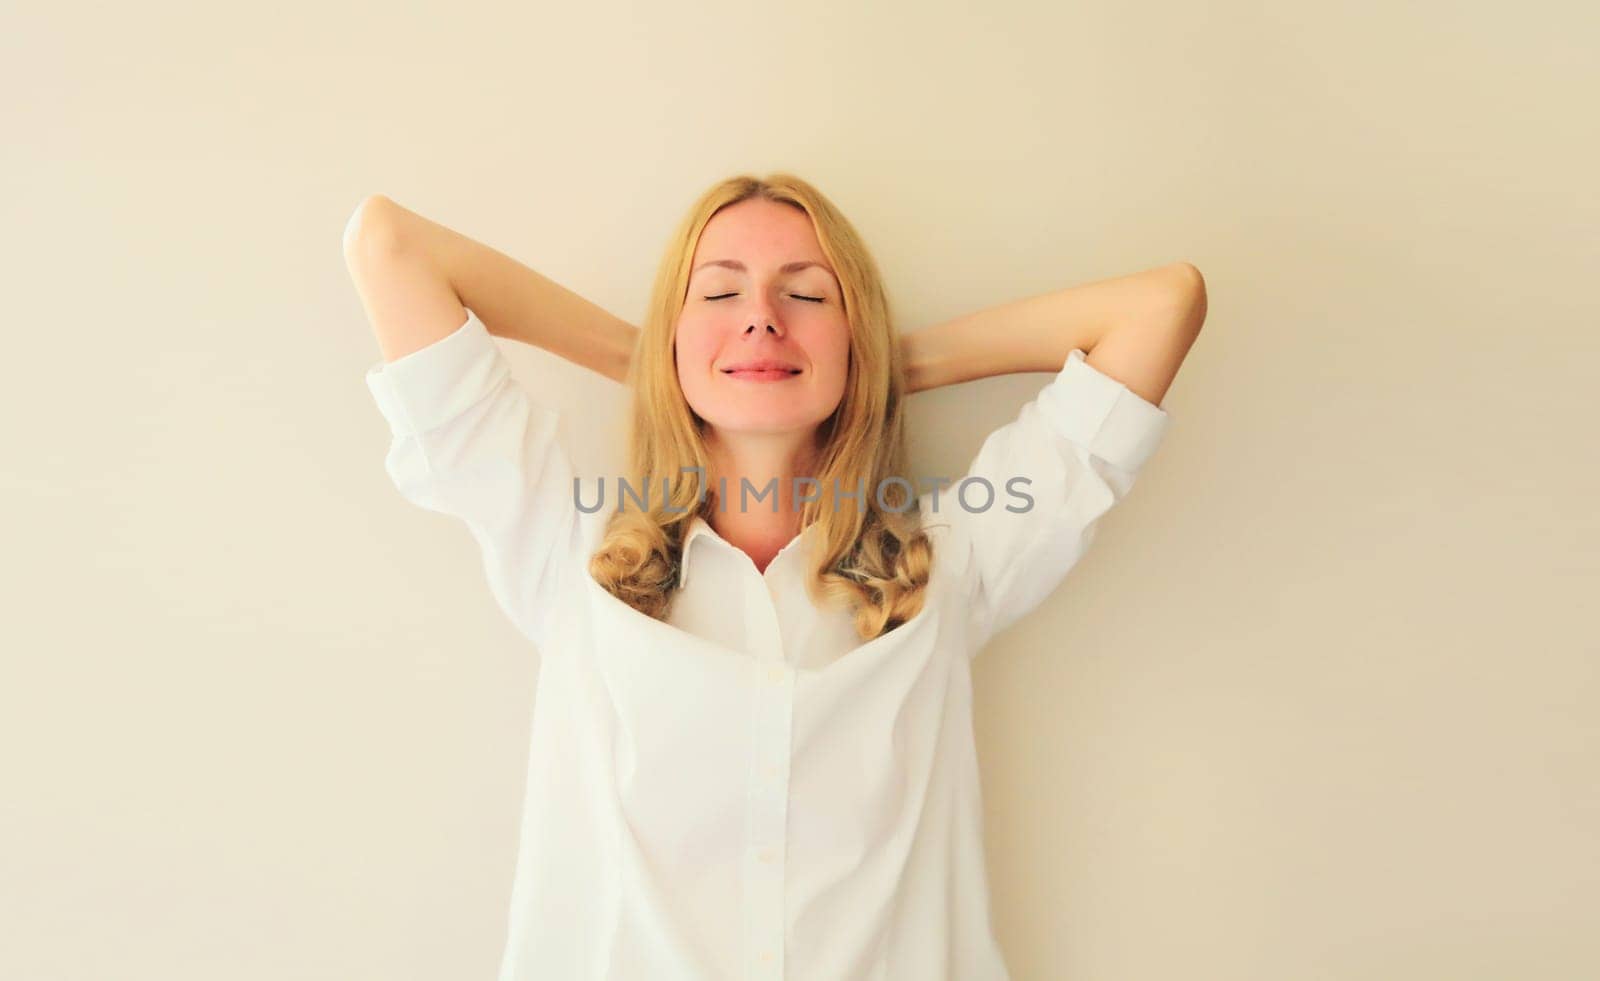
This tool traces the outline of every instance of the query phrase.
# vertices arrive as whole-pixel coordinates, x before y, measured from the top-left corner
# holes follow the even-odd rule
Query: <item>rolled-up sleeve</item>
[[[938,495],[937,520],[951,526],[950,546],[964,552],[963,571],[972,625],[970,653],[976,654],[988,640],[1040,605],[1053,592],[1088,549],[1100,518],[1130,492],[1136,477],[1161,442],[1170,422],[1167,412],[1088,364],[1083,351],[1074,349],[1062,369],[1014,419],[988,436],[965,475]]]
[[[427,510],[463,520],[480,547],[489,584],[499,605],[526,636],[542,647],[568,559],[577,545],[576,504],[572,497],[573,467],[560,439],[559,413],[536,402],[513,376],[503,352],[474,313],[468,309],[466,322],[451,334],[391,362],[371,365],[365,380],[393,436],[384,462],[388,474],[403,498]]]

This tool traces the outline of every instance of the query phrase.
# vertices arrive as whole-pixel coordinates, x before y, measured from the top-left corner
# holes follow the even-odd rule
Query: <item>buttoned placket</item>
[[[747,669],[752,677],[749,727],[750,771],[747,775],[746,838],[748,848],[743,860],[744,877],[745,977],[782,981],[786,960],[786,887],[789,768],[794,699],[797,677],[784,643],[774,590],[782,588],[788,566],[797,560],[798,538],[784,547],[763,574],[746,555],[724,541],[708,525],[697,518],[695,527],[737,555],[744,633],[751,658]],[[684,584],[693,576],[688,567],[706,557],[686,558]],[[695,542],[686,541],[686,553]]]
[[[751,748],[747,820],[749,853],[746,857],[746,934],[750,960],[747,977],[780,980],[784,975],[785,951],[785,891],[789,760],[795,672],[787,661],[769,578],[756,572],[753,563],[743,571],[746,599],[747,636],[751,638],[754,655],[750,668],[756,679],[752,689]]]

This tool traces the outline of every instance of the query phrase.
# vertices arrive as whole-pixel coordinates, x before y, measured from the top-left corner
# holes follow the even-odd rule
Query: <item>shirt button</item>
[[[770,950],[761,951],[760,959],[763,964],[770,964],[774,962],[775,958],[774,952]]]
[[[786,671],[784,667],[780,666],[774,666],[769,669],[769,678],[774,684],[783,682],[786,676]]]
[[[775,849],[771,848],[766,848],[759,851],[758,858],[765,863],[771,863],[775,861],[777,857],[777,853]]]
[[[775,764],[773,765],[769,765],[766,769],[767,776],[776,779],[781,773],[781,767]]]

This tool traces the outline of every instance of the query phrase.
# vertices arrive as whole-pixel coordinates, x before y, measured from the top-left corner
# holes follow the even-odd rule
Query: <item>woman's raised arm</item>
[[[432,342],[460,325],[470,308],[491,334],[535,345],[618,382],[625,381],[639,329],[507,255],[414,212],[379,194],[364,199],[346,226],[343,244],[347,265],[378,336],[385,360],[393,361]]]
[[[1092,282],[1000,305],[901,335],[910,393],[1015,372],[1059,372],[1075,348],[1084,351],[1091,366],[1123,383],[1138,396],[1158,406],[1199,332],[1206,313],[1205,283],[1198,270],[1189,263],[1179,262],[1123,276]]]

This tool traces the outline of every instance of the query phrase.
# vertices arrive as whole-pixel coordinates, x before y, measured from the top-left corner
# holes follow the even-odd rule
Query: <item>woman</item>
[[[969,663],[988,640],[1044,601],[1086,550],[1099,518],[1126,494],[1168,427],[1160,402],[1205,318],[1204,282],[1186,262],[1027,299],[899,336],[874,261],[850,224],[816,188],[789,174],[723,180],[697,200],[672,238],[639,330],[513,260],[378,196],[364,201],[345,232],[346,259],[383,353],[365,379],[393,434],[385,467],[407,500],[463,521],[477,540],[497,603],[542,653],[524,815],[501,978],[1005,978],[1007,971],[989,924]],[[593,481],[582,493],[559,433],[560,413],[514,381],[493,336],[533,343],[630,386],[632,403],[628,493],[597,507]],[[943,385],[1016,371],[1056,371],[1038,397],[984,442],[963,481],[942,481],[905,472],[904,396]]]

